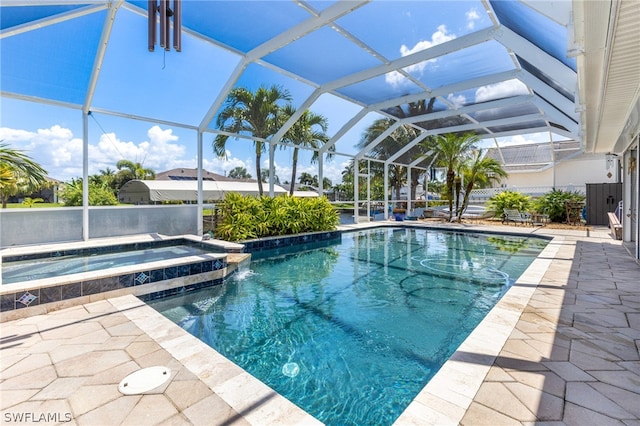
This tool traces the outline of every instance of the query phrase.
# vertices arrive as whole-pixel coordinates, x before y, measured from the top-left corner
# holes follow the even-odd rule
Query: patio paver
[[[531,272],[535,286],[525,279],[512,290],[526,298],[522,313],[500,308],[494,314],[498,324],[516,324],[507,331],[494,324],[478,333],[490,347],[492,336],[505,334],[504,344],[496,348],[497,357],[481,345],[469,343],[453,362],[449,382],[458,384],[461,393],[452,391],[446,380],[433,386],[439,392],[419,395],[410,413],[401,417],[397,424],[528,425],[640,425],[640,268],[627,253],[619,241],[612,240],[605,229],[592,231],[588,237],[584,232],[520,228],[514,231],[555,234],[551,259],[540,261],[541,266]],[[18,423],[12,416],[58,415],[58,423],[84,425],[125,424],[205,425],[226,424],[309,424],[318,422],[132,296],[123,296],[0,324],[0,406],[3,422],[10,418],[14,424],[39,424],[32,419]],[[165,385],[142,395],[122,395],[117,388],[119,382],[130,373],[155,364],[171,368],[171,378]]]

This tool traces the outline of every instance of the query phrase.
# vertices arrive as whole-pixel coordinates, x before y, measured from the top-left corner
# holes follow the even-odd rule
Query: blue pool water
[[[174,259],[187,256],[204,254],[212,251],[188,245],[174,245],[163,247],[153,247],[136,250],[129,250],[117,252],[99,253],[58,256],[50,256],[26,260],[3,262],[2,267],[2,283],[7,284],[18,282],[28,281],[59,276],[140,264],[154,261]]]
[[[548,242],[537,238],[443,232],[422,229],[384,228],[343,234],[341,244],[252,261],[249,271],[242,272],[222,285],[149,303],[154,308],[270,386],[310,414],[329,425],[388,425],[394,421]]]

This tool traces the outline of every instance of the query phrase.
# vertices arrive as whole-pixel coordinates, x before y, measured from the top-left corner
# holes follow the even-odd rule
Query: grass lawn
[[[64,207],[64,205],[59,203],[34,203],[31,207],[32,208],[43,208],[60,207]],[[7,203],[7,208],[31,208],[27,205],[20,203],[9,203],[8,205]]]

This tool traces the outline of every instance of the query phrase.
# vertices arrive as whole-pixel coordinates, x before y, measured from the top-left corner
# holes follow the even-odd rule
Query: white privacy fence
[[[497,194],[507,191],[517,192],[534,197],[539,197],[555,189],[564,191],[577,192],[584,194],[586,194],[586,185],[568,185],[566,186],[543,186],[521,187],[492,188],[476,189],[472,190],[470,196],[470,201],[474,202],[485,201]]]
[[[150,233],[170,235],[197,234],[198,205],[160,205],[158,206],[113,206],[89,207],[89,238],[97,238]],[[59,207],[57,208],[35,208],[5,209],[2,213],[0,232],[0,248],[22,245],[31,245],[78,241],[82,241],[82,207]]]

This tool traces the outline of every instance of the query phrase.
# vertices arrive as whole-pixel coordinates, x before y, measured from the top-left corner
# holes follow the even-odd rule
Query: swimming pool
[[[61,253],[57,252],[26,256],[19,256],[24,260],[15,260],[3,261],[2,268],[2,284],[8,284],[74,274],[91,271],[106,270],[112,268],[162,260],[166,260],[195,255],[211,253],[213,250],[185,244],[165,246],[159,244],[137,249],[123,247],[109,247],[109,252],[101,251],[95,251],[91,252],[78,250],[70,253]]]
[[[237,275],[223,285],[149,303],[154,308],[326,424],[391,424],[401,413],[510,286],[547,244],[546,240],[536,238],[447,232],[407,228],[381,228],[343,234],[341,243],[318,249],[264,258],[251,263],[250,270]]]

